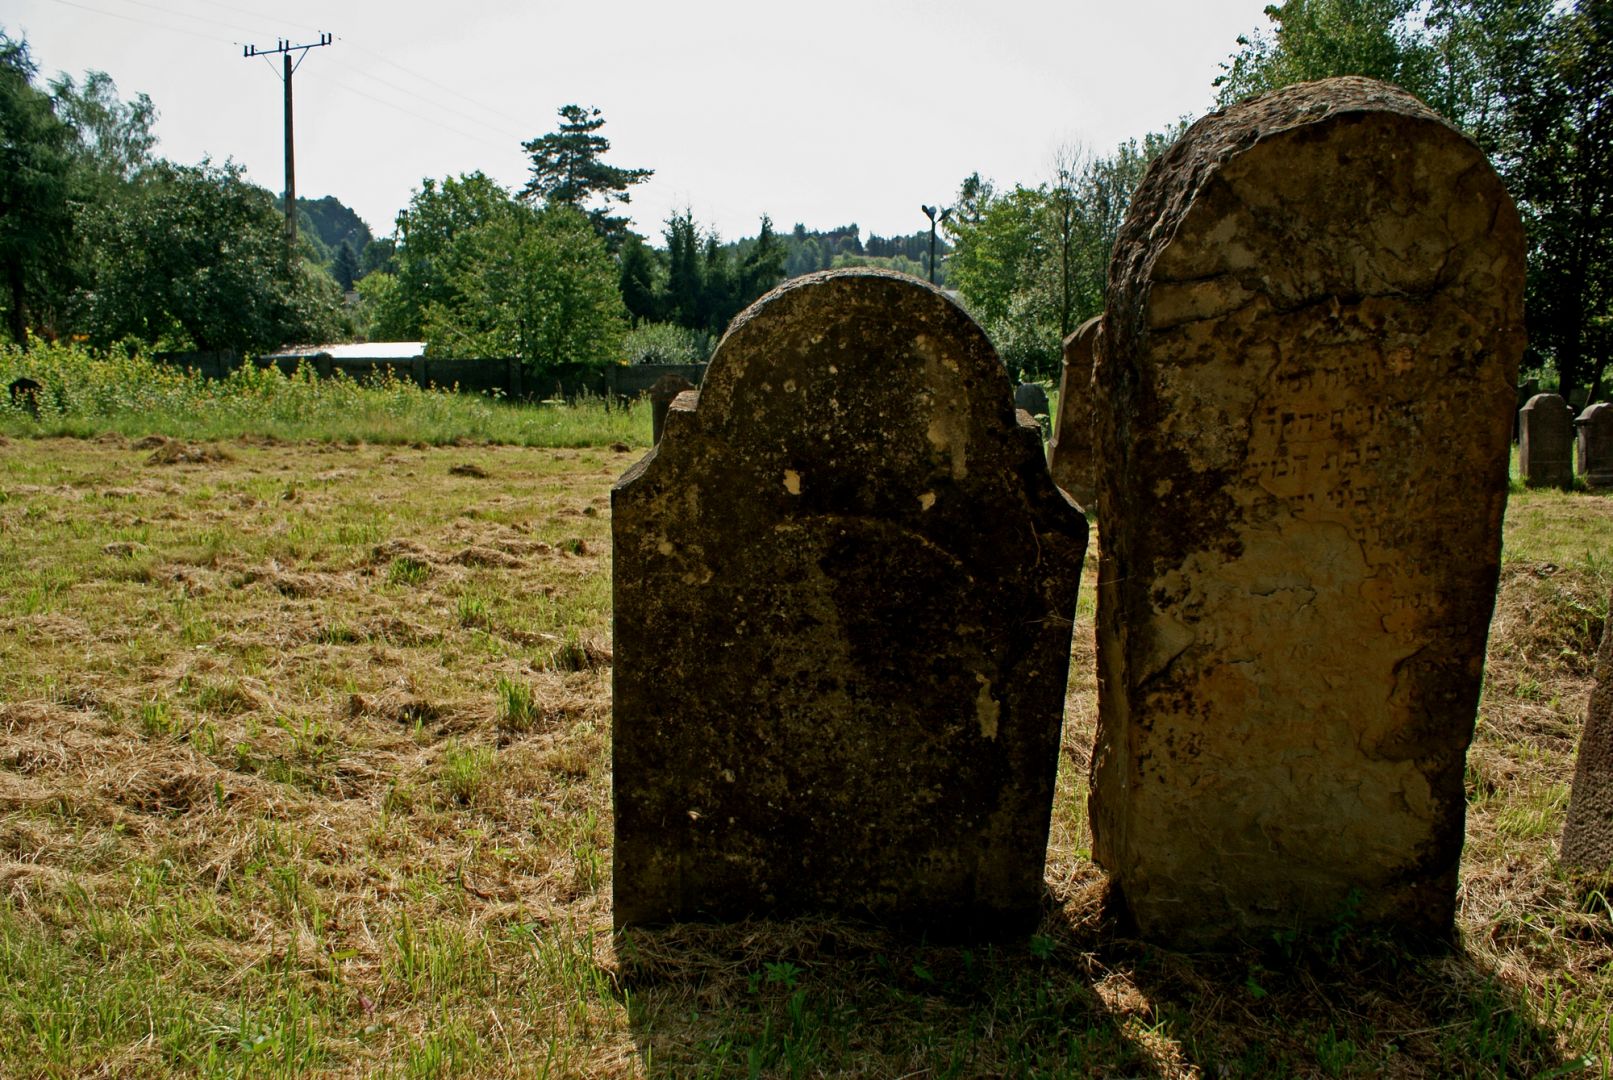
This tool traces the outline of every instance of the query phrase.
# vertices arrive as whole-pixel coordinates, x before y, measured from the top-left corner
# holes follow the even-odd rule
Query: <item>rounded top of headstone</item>
[[[1013,392],[1006,370],[980,327],[942,291],[912,276],[874,268],[854,268],[803,275],[772,290],[736,318],[715,352],[702,385],[698,411],[705,431],[744,429],[763,440],[768,432],[811,430],[815,441],[847,445],[875,439],[888,443],[946,441],[927,427],[937,414],[960,415],[967,428],[1014,427]]]
[[[1110,310],[1110,318],[1139,333],[1146,281],[1193,282],[1228,276],[1237,296],[1186,295],[1187,306],[1151,304],[1152,327],[1202,318],[1198,305],[1230,310],[1242,294],[1265,293],[1277,308],[1289,310],[1337,296],[1426,294],[1460,281],[1464,287],[1512,288],[1510,275],[1495,270],[1496,251],[1522,250],[1522,230],[1505,189],[1476,144],[1411,95],[1373,79],[1351,76],[1291,85],[1238,103],[1200,118],[1154,163],[1137,189],[1115,247],[1110,292],[1132,306]],[[1364,230],[1370,222],[1396,223],[1371,234],[1375,250],[1363,250]]]
[[[1556,393],[1545,392],[1536,394],[1527,401],[1523,408],[1527,411],[1534,411],[1548,408],[1560,411],[1568,411],[1569,407],[1564,399]]]
[[[1575,421],[1578,425],[1595,424],[1599,425],[1613,423],[1613,403],[1607,402],[1596,402],[1586,407]]]

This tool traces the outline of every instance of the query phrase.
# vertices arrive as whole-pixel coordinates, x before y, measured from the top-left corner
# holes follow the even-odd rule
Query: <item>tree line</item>
[[[1269,25],[1241,37],[1214,85],[1221,105],[1288,84],[1339,75],[1366,75],[1397,85],[1423,100],[1475,140],[1489,156],[1520,207],[1529,240],[1526,309],[1529,343],[1525,370],[1556,380],[1560,393],[1606,396],[1609,353],[1613,351],[1613,23],[1613,0],[1288,0],[1265,8]],[[1179,125],[1096,158],[1068,148],[1057,155],[1047,181],[1000,190],[977,173],[964,179],[948,224],[956,248],[950,261],[951,279],[1012,368],[1023,377],[1053,377],[1062,340],[1079,321],[1102,310],[1107,269],[1116,230],[1142,173],[1185,126]]]
[[[328,339],[345,331],[340,289],[306,252],[288,253],[272,196],[245,180],[240,167],[230,163],[179,164],[153,155],[155,107],[144,94],[125,102],[107,75],[92,71],[80,82],[65,74],[37,86],[37,67],[26,43],[0,32],[0,301],[9,338],[26,348],[28,332],[81,339],[102,347],[123,343],[253,351],[286,341]]]
[[[507,190],[480,172],[423,181],[389,237],[378,238],[336,198],[299,201],[300,247],[286,250],[276,200],[229,163],[176,164],[153,155],[153,104],[143,95],[123,102],[107,75],[59,76],[41,87],[27,44],[0,34],[0,304],[9,336],[68,335],[96,344],[261,351],[288,343],[370,338],[425,340],[432,355],[520,356],[533,367],[632,360],[701,360],[735,314],[785,277],[844,265],[879,265],[937,279],[975,315],[1018,377],[1053,378],[1064,339],[1082,320],[1102,310],[1112,245],[1134,188],[1187,121],[1098,153],[1072,145],[1059,149],[1042,181],[1001,186],[978,171],[963,179],[943,224],[937,267],[929,267],[929,232],[863,239],[857,225],[778,232],[765,214],[755,236],[726,240],[686,210],[671,215],[654,241],[633,231],[623,210],[653,169],[614,165],[599,110],[565,105],[554,130],[524,143],[531,174],[520,190]],[[1613,108],[1612,0],[1286,0],[1265,9],[1269,25],[1240,37],[1214,85],[1221,104],[1289,83],[1349,73],[1377,77],[1416,94],[1471,136],[1489,154],[1520,206],[1529,236],[1527,368],[1556,380],[1561,393],[1602,390],[1613,333]]]

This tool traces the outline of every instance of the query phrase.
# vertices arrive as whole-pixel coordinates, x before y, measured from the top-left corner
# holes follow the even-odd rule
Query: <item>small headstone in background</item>
[[[1529,399],[1540,392],[1539,378],[1529,378],[1520,383],[1517,389],[1516,411],[1521,411]],[[1514,419],[1513,440],[1514,444],[1518,441],[1519,433],[1517,417],[1515,414]]]
[[[1585,722],[1580,742],[1561,850],[1562,862],[1598,873],[1613,872],[1613,601],[1610,601],[1610,613],[1603,630]]]
[[[660,444],[667,414],[674,399],[682,392],[695,389],[693,384],[681,376],[674,374],[667,374],[658,379],[649,390],[652,412],[652,444]]]
[[[1102,319],[1100,315],[1083,322],[1064,342],[1059,398],[1059,413],[1049,449],[1050,470],[1056,483],[1083,507],[1090,509],[1094,507],[1096,463],[1093,450],[1092,379],[1095,352],[1101,332]]]
[[[1560,396],[1553,393],[1542,393],[1530,398],[1518,415],[1520,476],[1527,488],[1543,487],[1572,488],[1573,477],[1574,431],[1572,412]]]
[[[675,401],[661,443],[613,489],[615,921],[618,925],[833,911],[969,937],[1027,931],[1039,917],[1075,601],[1088,526],[1048,474],[1038,431],[1017,422],[1008,375],[981,329],[940,291],[903,275],[857,269],[797,278],[764,297],[732,323],[697,394]]]
[[[1590,489],[1613,489],[1613,403],[1599,402],[1587,407],[1575,421],[1577,471]]]
[[[1049,402],[1044,388],[1038,383],[1021,383],[1015,388],[1014,399],[1016,409],[1022,410],[1034,418],[1038,419],[1038,426],[1042,427],[1040,418],[1047,417],[1049,413]]]

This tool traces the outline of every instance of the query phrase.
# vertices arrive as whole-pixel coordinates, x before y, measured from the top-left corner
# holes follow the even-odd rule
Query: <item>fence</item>
[[[457,388],[460,392],[481,394],[496,393],[512,399],[553,398],[571,399],[586,395],[632,399],[644,393],[663,375],[676,374],[699,386],[705,370],[705,364],[664,364],[612,365],[602,368],[571,366],[535,377],[515,358],[477,359],[340,359],[320,354],[308,358],[254,359],[250,361],[261,367],[274,366],[289,376],[302,363],[310,364],[322,379],[341,373],[361,383],[380,379],[388,369],[395,378],[411,381],[422,387]],[[156,354],[156,361],[174,365],[212,379],[223,379],[245,363],[239,355],[228,351]]]

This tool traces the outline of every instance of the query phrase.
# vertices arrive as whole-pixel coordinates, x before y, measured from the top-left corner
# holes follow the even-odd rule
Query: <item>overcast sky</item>
[[[179,162],[233,158],[270,191],[284,188],[280,62],[243,58],[242,45],[317,41],[321,30],[334,35],[333,45],[311,50],[294,77],[297,191],[306,198],[335,194],[384,236],[422,179],[480,170],[513,189],[525,182],[528,161],[519,144],[556,128],[558,107],[573,102],[602,109],[614,164],[655,169],[627,209],[639,230],[660,243],[661,222],[685,205],[728,238],[754,234],[764,211],[780,230],[852,224],[886,236],[928,228],[919,204],[951,201],[961,179],[976,170],[1004,185],[1045,179],[1054,150],[1069,143],[1100,152],[1210,107],[1212,80],[1242,34],[1264,24],[1264,0],[809,0],[791,4],[718,0],[622,0],[606,5],[527,0],[309,2],[301,0],[8,0],[0,9],[0,27],[27,37],[43,75],[105,70],[126,98],[145,91],[158,107],[158,153]]]

